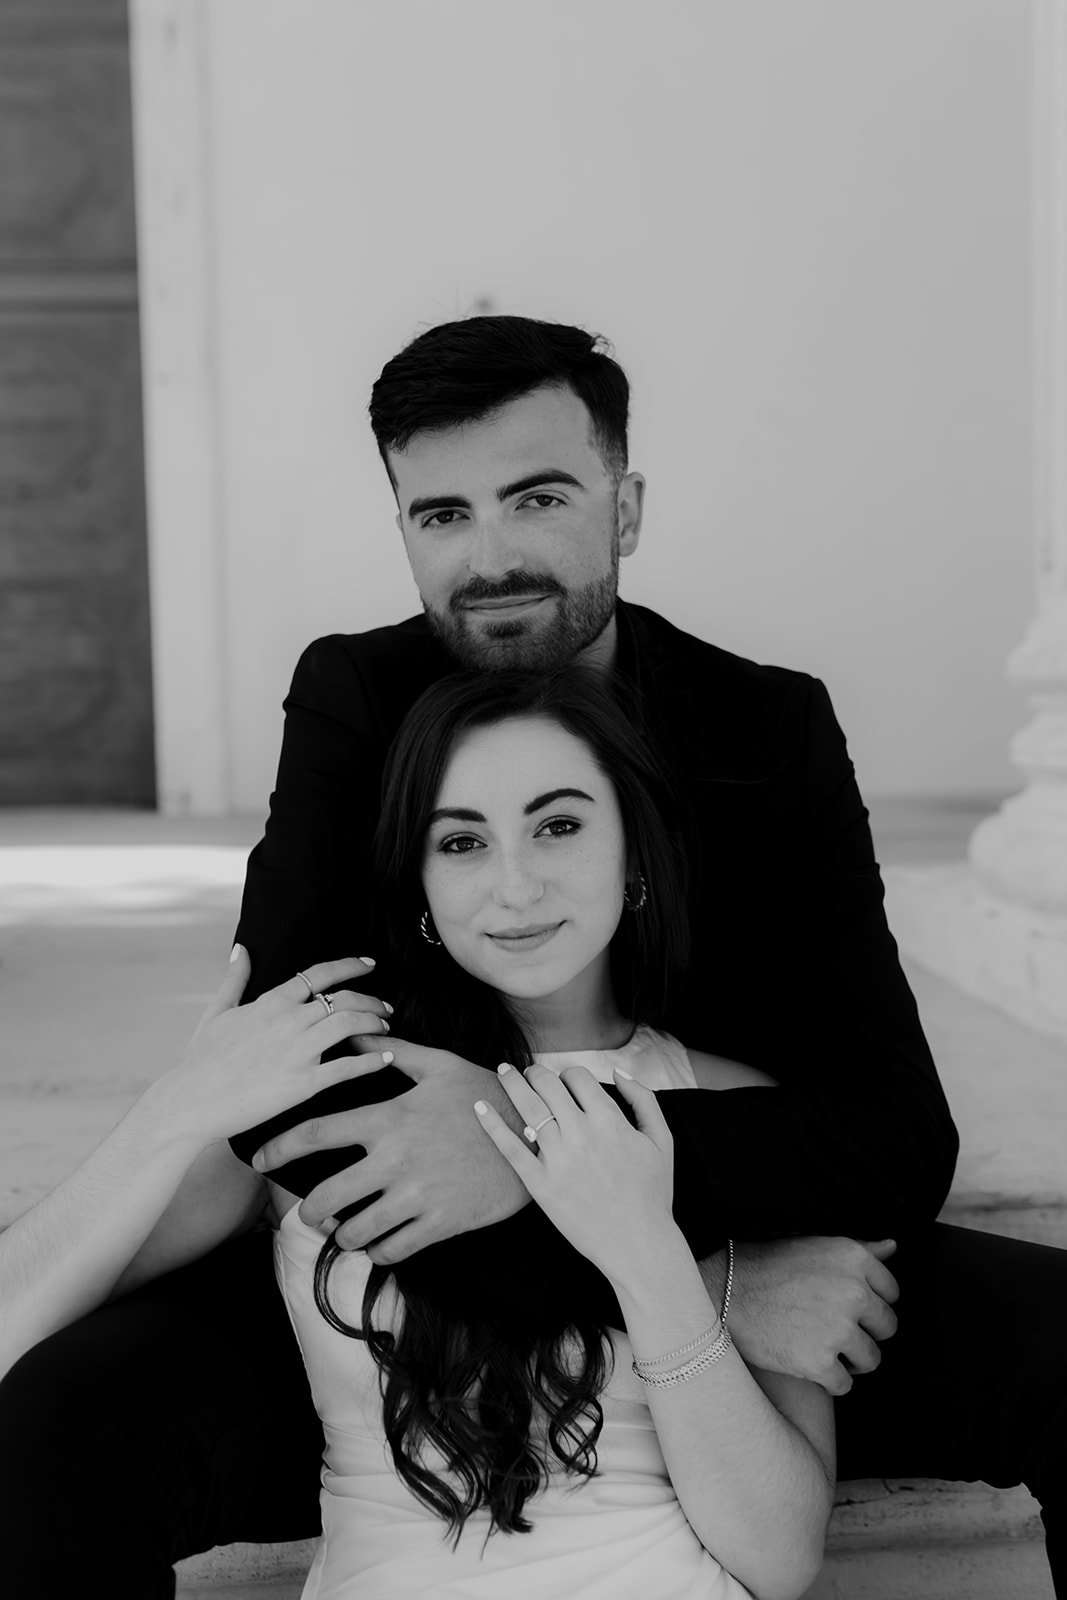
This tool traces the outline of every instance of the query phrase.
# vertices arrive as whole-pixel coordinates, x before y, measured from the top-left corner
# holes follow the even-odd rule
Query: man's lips
[[[534,606],[551,597],[543,594],[524,595],[464,602],[464,609],[471,611],[483,611],[490,612],[513,611]]]

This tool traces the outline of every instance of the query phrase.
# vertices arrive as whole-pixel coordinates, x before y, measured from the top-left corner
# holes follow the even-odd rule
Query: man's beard
[[[600,637],[614,615],[618,582],[618,551],[614,544],[611,568],[603,577],[569,591],[554,578],[525,571],[512,573],[495,585],[476,579],[452,596],[447,611],[437,611],[423,602],[430,629],[446,650],[465,668],[483,671],[546,671],[566,664]],[[553,613],[546,624],[534,612],[526,616],[473,625],[465,608],[473,602],[531,595],[554,595]]]

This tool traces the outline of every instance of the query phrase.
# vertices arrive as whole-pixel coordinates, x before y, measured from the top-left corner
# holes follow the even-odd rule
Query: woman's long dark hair
[[[598,1275],[532,1205],[506,1221],[430,1248],[391,1268],[371,1268],[358,1329],[343,1321],[330,1305],[327,1280],[341,1248],[331,1239],[322,1249],[315,1270],[315,1303],[333,1328],[366,1341],[380,1371],[385,1432],[399,1476],[459,1536],[469,1514],[485,1505],[491,1512],[490,1530],[529,1531],[524,1505],[546,1480],[550,1455],[569,1472],[590,1477],[596,1470],[596,1444],[603,1421],[599,1397],[608,1376],[602,1296],[584,1292]],[[505,1000],[420,936],[420,919],[427,906],[421,882],[426,835],[451,753],[465,733],[516,718],[541,718],[556,723],[584,743],[613,786],[623,820],[630,883],[646,885],[640,910],[625,910],[609,951],[616,1003],[637,1023],[654,1024],[663,1016],[672,975],[684,969],[688,950],[683,828],[669,776],[640,726],[632,691],[624,709],[609,679],[572,666],[555,674],[459,674],[435,684],[414,704],[391,747],[384,774],[382,807],[374,846],[377,903],[381,909],[379,980],[388,969],[397,1036],[448,1050],[492,1070],[505,1059],[521,1069],[531,1063],[530,1044]],[[372,1328],[373,1309],[391,1276],[402,1296],[397,1333]],[[543,1274],[536,1303],[506,1271],[518,1259],[525,1285],[532,1269]],[[532,1425],[538,1412],[548,1452],[539,1453]],[[426,1447],[439,1453],[442,1471],[426,1460]]]

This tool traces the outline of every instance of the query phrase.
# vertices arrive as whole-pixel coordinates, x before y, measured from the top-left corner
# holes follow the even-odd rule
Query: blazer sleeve
[[[253,975],[244,999],[251,1000],[314,962],[352,955],[371,955],[370,846],[377,818],[385,741],[373,715],[355,662],[337,635],[313,642],[299,659],[284,706],[285,720],[277,777],[264,836],[250,855],[236,937],[249,951]]]
[[[806,700],[782,781],[790,800],[781,813],[791,865],[767,933],[762,996],[756,983],[748,995],[751,1038],[760,1040],[758,1063],[783,1085],[776,1090],[678,1091],[658,1097],[675,1136],[676,1216],[698,1254],[728,1235],[752,1238],[812,1234],[892,1238],[935,1218],[950,1188],[959,1140],[883,910],[884,893],[868,821],[843,736],[822,683],[805,678]],[[699,1022],[690,1006],[685,1042],[700,1047]],[[689,977],[708,1005],[706,975]]]

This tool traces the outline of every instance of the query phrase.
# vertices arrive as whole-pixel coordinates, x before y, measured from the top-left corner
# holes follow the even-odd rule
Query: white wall
[[[581,323],[610,335],[635,387],[631,459],[651,480],[643,547],[623,569],[623,592],[729,648],[826,677],[869,794],[954,794],[1011,788],[1006,741],[1025,717],[1002,668],[1032,609],[1029,138],[1030,4],[1020,0],[318,0],[184,0],[183,27],[196,10],[205,99],[219,535],[223,542],[224,692],[219,702],[231,805],[261,811],[270,788],[281,728],[280,703],[298,650],[317,633],[374,626],[418,609],[364,410],[370,385],[384,361],[421,328],[480,306]],[[138,137],[152,124],[151,66],[135,37],[135,70],[143,73]],[[172,0],[134,0],[140,37]]]

